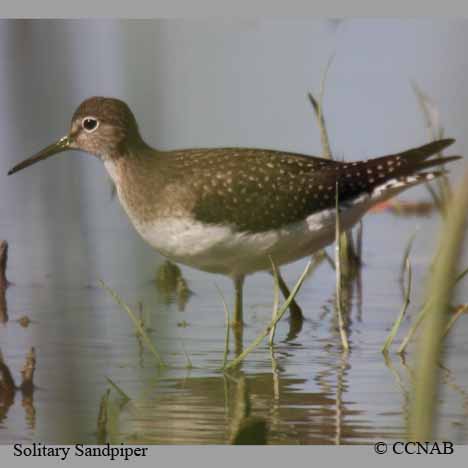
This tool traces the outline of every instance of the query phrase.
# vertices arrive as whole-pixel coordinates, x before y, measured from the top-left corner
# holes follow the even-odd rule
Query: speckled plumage
[[[205,270],[229,275],[235,279],[236,289],[240,291],[243,277],[252,272],[270,268],[269,255],[280,265],[312,253],[334,241],[336,187],[338,187],[343,229],[350,228],[376,203],[412,186],[439,176],[441,171],[420,172],[426,169],[459,159],[455,157],[428,159],[454,142],[450,139],[439,140],[405,152],[364,161],[342,162],[280,151],[243,148],[190,149],[173,151],[159,151],[148,146],[140,136],[136,120],[126,103],[116,99],[97,97],[84,101],[74,113],[68,135],[31,158],[13,167],[10,174],[62,151],[77,149],[86,151],[100,158],[115,183],[120,202],[137,230],[148,243],[171,259]]]
[[[370,193],[374,188],[391,179],[413,174],[417,164],[421,164],[421,159],[444,148],[448,141],[433,143],[406,153],[384,157],[364,162],[344,163],[331,160],[291,153],[267,150],[239,148],[206,149],[170,152],[165,154],[168,166],[173,168],[174,178],[183,181],[183,185],[191,186],[196,200],[192,209],[195,218],[203,222],[217,224],[230,224],[240,231],[259,232],[275,229],[303,220],[308,216],[335,205],[336,182],[339,187],[339,199],[344,202],[365,193]]]
[[[364,161],[346,163],[298,154],[259,149],[237,148],[196,149],[161,152],[147,148],[139,151],[136,155],[111,161],[117,170],[121,193],[128,206],[139,212],[139,216],[146,221],[163,216],[192,216],[202,223],[230,225],[235,231],[257,233],[286,226],[303,220],[310,215],[334,206],[336,182],[339,188],[339,198],[343,203],[371,191],[391,179],[398,179],[412,174],[423,168],[441,164],[440,160],[423,161],[430,155],[440,151],[449,144],[450,140],[442,140],[407,152]]]

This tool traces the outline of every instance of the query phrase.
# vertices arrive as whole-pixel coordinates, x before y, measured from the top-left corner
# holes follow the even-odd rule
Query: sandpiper
[[[260,270],[271,270],[270,256],[278,266],[311,254],[333,242],[335,235],[335,193],[338,186],[341,224],[344,230],[351,228],[372,206],[412,186],[429,181],[443,174],[443,170],[420,172],[455,160],[458,156],[431,158],[453,143],[454,139],[443,139],[396,154],[354,162],[342,162],[288,152],[237,147],[227,148],[207,148],[161,151],[148,146],[140,135],[136,119],[126,103],[115,98],[93,97],[82,102],[72,117],[70,131],[67,135],[10,170],[9,175],[58,153],[68,150],[82,150],[100,158],[115,184],[120,202],[138,233],[154,248],[169,259],[208,272],[227,275],[233,279],[236,293],[234,323],[242,323],[242,289],[245,276]]]

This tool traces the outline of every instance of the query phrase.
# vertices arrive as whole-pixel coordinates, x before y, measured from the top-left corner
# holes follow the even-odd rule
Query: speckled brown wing
[[[197,220],[211,224],[225,224],[233,226],[239,231],[260,232],[290,224],[305,218],[307,214],[318,210],[325,205],[324,194],[320,194],[324,170],[338,167],[339,163],[326,159],[305,156],[298,154],[254,149],[232,148],[196,150],[173,153],[180,165],[179,178],[183,169],[184,184],[191,184],[193,188],[195,204],[192,209],[192,214]],[[334,190],[334,172],[332,171],[329,178]]]
[[[192,209],[195,219],[210,224],[227,224],[239,231],[252,232],[262,232],[304,220],[309,215],[334,206],[336,185],[338,181],[340,202],[345,202],[373,189],[391,179],[403,178],[427,167],[443,164],[457,157],[425,161],[430,155],[440,152],[454,140],[441,140],[405,152],[364,161],[345,163],[297,154],[263,150],[235,148],[205,149],[173,152],[173,162],[180,164],[179,177],[182,171],[192,182],[196,201]]]

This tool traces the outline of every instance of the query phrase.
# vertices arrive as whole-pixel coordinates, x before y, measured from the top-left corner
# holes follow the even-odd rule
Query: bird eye
[[[85,131],[89,133],[93,132],[97,129],[99,124],[98,120],[93,117],[85,117],[82,121],[82,126]]]

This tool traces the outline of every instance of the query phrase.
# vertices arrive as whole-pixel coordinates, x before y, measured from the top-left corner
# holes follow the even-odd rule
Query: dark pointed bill
[[[35,163],[48,158],[54,155],[67,150],[70,149],[70,140],[69,136],[65,136],[53,144],[48,146],[41,151],[35,155],[23,161],[12,168],[8,173],[9,176]]]

